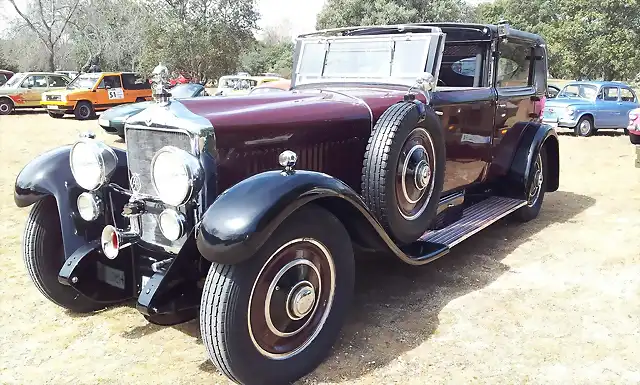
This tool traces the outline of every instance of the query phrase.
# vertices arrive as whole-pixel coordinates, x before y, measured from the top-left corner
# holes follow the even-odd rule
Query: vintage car
[[[254,88],[263,84],[276,81],[282,80],[282,78],[278,76],[253,76],[242,73],[238,75],[227,75],[220,78],[218,82],[218,87],[215,93],[216,96],[231,96],[246,95]]]
[[[291,80],[287,79],[281,79],[283,80],[278,80],[261,84],[252,89],[249,93],[250,95],[254,95],[258,94],[275,92],[282,91],[287,91],[291,89]]]
[[[547,98],[555,98],[560,91],[560,88],[556,86],[552,85],[548,85],[547,92]]]
[[[629,123],[627,129],[629,137],[631,144],[635,145],[636,156],[635,165],[636,167],[640,168],[640,108],[629,111]]]
[[[312,371],[325,358],[338,336],[353,296],[355,273],[354,253],[374,252],[419,267],[446,255],[453,247],[506,215],[525,222],[538,217],[545,194],[559,189],[559,146],[555,129],[538,121],[541,110],[535,104],[547,91],[547,52],[541,36],[509,28],[508,24],[488,25],[443,23],[340,28],[298,37],[292,77],[292,90],[259,95],[171,99],[165,87],[167,70],[161,65],[154,70],[154,97],[158,102],[125,121],[127,151],[111,147],[87,134],[74,144],[47,151],[25,166],[15,181],[15,203],[20,207],[32,206],[24,234],[24,259],[33,284],[51,301],[74,312],[90,312],[132,299],[147,321],[165,326],[199,318],[202,341],[212,361],[222,373],[239,384],[286,384]],[[475,61],[474,69],[461,74],[451,64],[472,57]]]
[[[100,115],[97,123],[109,134],[117,135],[124,139],[125,135],[124,130],[125,120],[154,104],[153,100],[141,102],[121,105],[111,108]],[[193,97],[209,96],[204,86],[196,83],[178,84],[172,87],[170,92],[173,99],[181,99]]]
[[[552,126],[572,129],[577,136],[590,136],[600,129],[623,129],[627,127],[629,110],[640,107],[635,92],[627,84],[616,82],[590,81],[588,82],[572,82],[563,87],[556,97],[546,103],[543,114],[543,122]]]
[[[94,72],[81,74],[72,80],[65,90],[48,92],[42,94],[40,105],[46,109],[50,117],[60,118],[67,114],[73,114],[78,121],[95,118],[95,112],[105,110],[114,106],[126,103],[139,102],[151,99],[151,84],[145,79],[137,74],[128,72]]]
[[[0,86],[4,85],[14,74],[14,72],[12,71],[0,69]]]
[[[45,92],[52,90],[63,90],[71,80],[64,75],[60,74],[45,72],[27,72],[23,73],[17,73],[10,78],[4,85],[0,86],[0,115],[9,115],[14,109],[33,108],[40,108],[41,95]]]

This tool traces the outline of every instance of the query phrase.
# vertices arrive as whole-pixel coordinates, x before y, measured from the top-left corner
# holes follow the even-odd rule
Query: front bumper
[[[40,104],[41,106],[49,111],[55,112],[59,112],[70,113],[74,108],[74,102],[50,101],[41,101]]]
[[[578,121],[578,119],[571,117],[560,117],[548,119],[543,116],[542,122],[549,125],[553,127],[557,127],[572,128],[576,126]]]

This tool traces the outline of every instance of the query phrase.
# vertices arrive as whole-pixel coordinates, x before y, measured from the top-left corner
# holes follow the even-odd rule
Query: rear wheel
[[[517,219],[524,222],[534,219],[539,215],[544,198],[547,182],[547,174],[548,176],[546,149],[544,146],[538,154],[530,172],[529,182],[529,186],[527,194],[527,205],[521,208],[514,213]]]
[[[93,106],[90,102],[86,101],[81,101],[77,103],[77,104],[74,110],[74,114],[77,120],[86,120],[91,118],[95,116],[95,112]]]
[[[579,120],[574,130],[576,135],[586,137],[593,135],[595,132],[595,130],[592,118],[588,116],[582,116]]]
[[[6,98],[2,98],[4,99],[0,99],[0,115],[6,115],[10,114],[13,110],[14,106],[12,101]]]
[[[58,282],[58,274],[65,261],[59,218],[56,202],[53,198],[46,198],[43,200],[35,203],[27,219],[23,240],[23,258],[29,275],[34,284],[44,296],[52,302],[71,311],[82,313],[98,310],[106,307],[85,297],[75,290]]]
[[[326,356],[337,338],[352,298],[354,279],[354,258],[349,236],[341,222],[333,215],[324,209],[311,205],[299,210],[286,220],[251,259],[236,265],[212,264],[203,289],[200,312],[200,323],[202,339],[210,358],[220,371],[234,381],[244,384],[282,384],[291,383],[315,369]]]
[[[365,155],[362,180],[362,194],[365,201],[385,229],[397,243],[406,244],[415,241],[427,230],[435,215],[444,182],[445,156],[444,138],[439,119],[428,106],[422,115],[417,104],[405,102],[392,105],[378,120],[369,141]]]

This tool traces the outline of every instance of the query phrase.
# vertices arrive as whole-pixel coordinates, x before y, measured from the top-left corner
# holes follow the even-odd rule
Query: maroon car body
[[[487,25],[441,23],[346,28],[318,32],[298,38],[290,90],[241,96],[170,99],[165,66],[154,69],[156,104],[126,119],[126,152],[88,137],[44,154],[29,163],[16,178],[15,201],[20,208],[34,204],[25,231],[25,258],[32,280],[54,302],[73,311],[87,312],[135,298],[138,310],[153,324],[172,325],[200,317],[201,339],[217,369],[240,384],[288,384],[313,370],[327,354],[337,338],[353,294],[355,271],[354,254],[363,251],[384,253],[416,267],[445,256],[451,248],[508,214],[524,221],[535,219],[540,211],[545,193],[559,189],[559,147],[555,129],[539,121],[547,88],[547,53],[544,41],[537,35],[510,29],[507,24]],[[59,254],[44,254],[44,250],[60,250]]]

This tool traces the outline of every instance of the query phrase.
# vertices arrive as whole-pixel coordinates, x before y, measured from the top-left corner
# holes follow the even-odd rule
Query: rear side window
[[[497,77],[497,87],[507,88],[510,87],[527,87],[533,84],[530,71],[533,54],[533,48],[529,46],[510,42],[500,43],[500,57],[498,62]]]
[[[151,87],[150,83],[147,80],[136,74],[122,74],[122,80],[124,88],[130,90],[135,90],[150,89]]]
[[[603,90],[603,96],[604,94],[603,100],[608,101],[617,101],[618,99],[618,88],[616,87],[604,87]]]
[[[49,76],[49,87],[65,87],[68,83],[68,82],[64,77],[60,76]]]
[[[627,88],[621,88],[620,91],[620,96],[622,101],[631,102],[636,102],[636,96],[634,92],[631,89]]]

